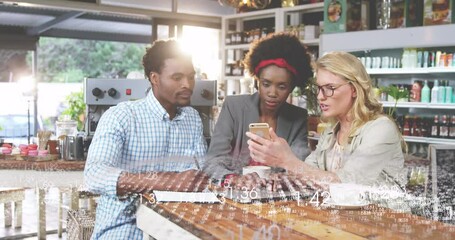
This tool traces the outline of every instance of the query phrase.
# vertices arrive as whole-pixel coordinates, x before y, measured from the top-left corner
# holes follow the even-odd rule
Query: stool
[[[9,227],[12,226],[12,220],[13,216],[11,203],[14,203],[14,224],[15,228],[22,228],[22,202],[25,197],[25,188],[0,188],[0,203],[4,204],[5,227]]]

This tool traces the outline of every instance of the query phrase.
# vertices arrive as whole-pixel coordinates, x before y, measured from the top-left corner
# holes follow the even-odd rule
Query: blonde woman
[[[376,99],[372,90],[372,83],[364,67],[356,57],[348,53],[342,52],[331,52],[320,58],[316,63],[317,79],[314,88],[322,114],[321,118],[331,124],[321,136],[315,150],[303,162],[292,153],[285,139],[277,137],[273,129],[269,130],[272,137],[270,141],[251,133],[246,133],[250,139],[248,143],[252,158],[256,161],[271,166],[280,166],[292,174],[296,174],[321,183],[330,183],[347,182],[368,185],[404,185],[402,170],[404,162],[404,156],[402,150],[402,138],[395,122],[383,113],[382,105]]]

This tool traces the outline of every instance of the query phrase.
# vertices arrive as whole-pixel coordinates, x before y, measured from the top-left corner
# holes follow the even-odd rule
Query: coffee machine
[[[86,106],[86,117],[85,130],[86,138],[84,146],[86,152],[95,133],[99,121],[101,117],[110,107],[114,106],[123,101],[132,101],[146,97],[151,88],[150,80],[144,79],[110,79],[86,78],[84,81],[84,99]],[[209,143],[214,124],[212,110],[213,106],[216,106],[216,80],[196,80],[191,99],[191,106],[195,108],[199,113],[203,122],[204,136]]]

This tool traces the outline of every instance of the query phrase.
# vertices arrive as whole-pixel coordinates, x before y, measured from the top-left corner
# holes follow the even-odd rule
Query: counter
[[[242,204],[227,200],[222,204],[172,203],[152,203],[144,196],[137,213],[137,226],[144,231],[144,239],[149,239],[149,235],[157,239],[352,239],[433,239],[444,240],[455,239],[455,226],[442,223],[406,213],[395,212],[391,210],[372,205],[359,209],[346,210],[333,208],[317,207],[307,202],[287,201],[278,201],[266,203]]]

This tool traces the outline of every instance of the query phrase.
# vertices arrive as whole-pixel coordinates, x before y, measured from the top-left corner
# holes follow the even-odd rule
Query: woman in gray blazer
[[[276,131],[277,135],[285,139],[289,144],[293,153],[303,159],[310,153],[307,137],[307,111],[303,109],[287,103],[286,100],[293,89],[297,86],[304,90],[313,74],[311,63],[311,59],[304,46],[296,36],[288,33],[274,33],[252,44],[250,49],[245,58],[244,63],[247,69],[255,80],[255,88],[259,91],[251,95],[228,96],[225,100],[211,139],[204,170],[215,179],[228,180],[233,184],[241,184],[245,179],[240,176],[244,166],[257,164],[251,160],[245,133],[249,130],[249,124],[259,122],[267,123]]]

